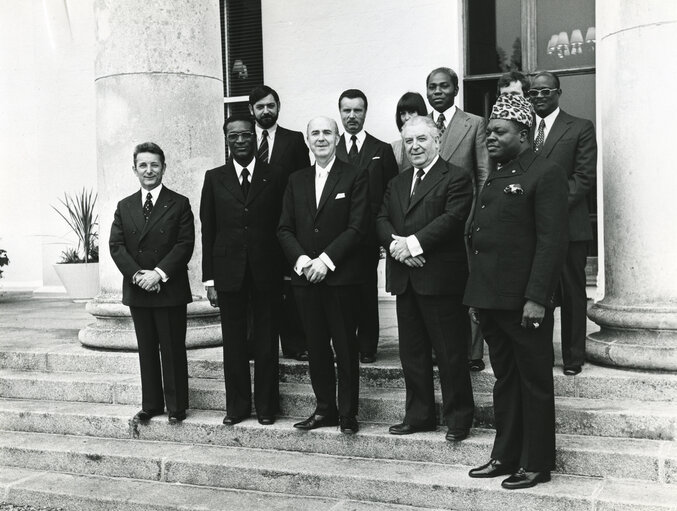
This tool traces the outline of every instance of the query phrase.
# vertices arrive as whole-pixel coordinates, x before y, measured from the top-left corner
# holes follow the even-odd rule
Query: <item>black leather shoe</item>
[[[374,363],[376,359],[376,357],[374,353],[362,353],[360,357],[360,362],[366,364]]]
[[[143,423],[148,422],[153,417],[161,415],[164,413],[164,410],[142,410],[138,411],[133,418],[133,421]]]
[[[468,437],[469,433],[469,429],[457,429],[455,428],[453,429],[449,428],[445,436],[446,440],[453,442],[458,442],[463,440]]]
[[[295,428],[303,430],[312,430],[317,428],[324,427],[337,426],[339,423],[337,419],[327,416],[315,415],[311,415],[308,419],[294,424]]]
[[[519,470],[501,483],[502,487],[508,490],[529,488],[537,485],[539,483],[551,481],[551,476],[549,471],[539,472],[528,472],[521,468]]]
[[[258,417],[258,420],[259,424],[264,425],[273,425],[275,421],[275,418],[273,417]]]
[[[469,360],[469,370],[473,372],[477,372],[481,371],[485,369],[485,364],[482,359],[472,359],[474,360]]]
[[[576,375],[582,372],[582,367],[579,365],[573,365],[571,366],[564,366],[563,371],[564,374],[570,376]]]
[[[185,410],[178,410],[180,411],[173,412],[169,412],[168,415],[168,422],[172,424],[175,424],[180,422],[186,419],[187,416]]]
[[[223,424],[225,425],[232,426],[239,423],[243,421],[246,417],[234,417],[226,415],[223,420]]]
[[[516,468],[516,464],[503,463],[500,461],[492,458],[489,462],[479,467],[471,469],[468,474],[470,478],[491,478],[514,473]]]
[[[395,435],[406,435],[421,432],[425,432],[436,431],[437,429],[436,425],[426,426],[417,426],[411,425],[404,423],[394,425],[389,428],[389,433]]]
[[[355,417],[339,417],[339,423],[341,432],[345,434],[356,434],[359,430],[359,425]]]

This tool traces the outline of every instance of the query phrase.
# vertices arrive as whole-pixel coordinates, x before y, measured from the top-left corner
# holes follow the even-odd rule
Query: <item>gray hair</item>
[[[402,134],[407,127],[411,127],[422,124],[428,128],[430,133],[433,138],[436,138],[440,136],[440,131],[434,121],[428,116],[414,116],[407,121],[402,127]]]

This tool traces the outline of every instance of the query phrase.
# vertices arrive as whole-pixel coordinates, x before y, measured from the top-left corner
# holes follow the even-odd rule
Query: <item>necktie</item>
[[[248,192],[250,187],[250,183],[248,179],[249,175],[250,175],[248,170],[247,168],[243,168],[241,173],[242,179],[241,187],[244,197],[247,198]]]
[[[151,212],[153,208],[152,196],[150,192],[148,192],[144,203],[143,210],[144,217],[146,221],[147,222],[150,216]]]
[[[262,139],[258,149],[257,158],[258,159],[268,164],[269,150],[268,137],[269,135],[267,130],[262,130]]]
[[[353,163],[357,160],[358,156],[357,142],[357,138],[356,135],[352,135],[351,138],[352,144],[349,153],[349,157],[351,161],[351,163]]]
[[[437,123],[437,127],[439,130],[441,135],[444,133],[445,129],[445,124],[444,124],[446,119],[443,113],[440,113],[438,117]]]
[[[417,189],[424,175],[424,173],[423,169],[418,169],[416,173],[416,177],[413,184],[412,190],[410,196],[410,201],[415,195]]]
[[[534,151],[538,153],[541,151],[544,143],[544,135],[545,123],[544,119],[541,119],[538,130],[534,145]]]

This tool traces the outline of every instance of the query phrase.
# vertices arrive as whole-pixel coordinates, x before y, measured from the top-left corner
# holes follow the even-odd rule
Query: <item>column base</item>
[[[601,327],[600,331],[587,335],[586,354],[588,360],[606,365],[637,369],[668,371],[677,371],[677,308],[656,306],[630,306],[605,303],[604,300],[592,306],[588,313],[589,318]]]
[[[80,330],[78,336],[81,343],[86,347],[137,351],[137,344],[135,332],[129,308],[121,303],[119,298],[104,298],[98,297],[87,303],[86,310],[96,318],[95,322]],[[222,340],[219,310],[212,308],[207,299],[196,299],[187,306],[187,322],[186,345],[188,349],[222,345]]]

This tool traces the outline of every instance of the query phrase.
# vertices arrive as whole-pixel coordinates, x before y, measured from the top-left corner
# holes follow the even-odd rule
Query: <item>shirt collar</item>
[[[158,186],[151,190],[150,191],[152,203],[155,204],[163,187],[162,183],[161,182]],[[142,202],[145,202],[147,195],[148,191],[146,189],[142,188],[141,189]]]
[[[538,125],[539,125],[541,120],[545,120],[546,128],[550,128],[553,124],[560,111],[560,110],[559,106],[555,110],[548,115],[546,117],[542,118],[537,115],[536,116],[536,129],[538,129]]]
[[[444,124],[446,129],[449,124],[455,113],[457,108],[455,104],[451,104],[453,105],[443,112],[445,119]],[[436,124],[440,113],[433,109],[433,120]]]
[[[240,165],[233,157],[233,162],[236,172],[238,179],[240,179],[243,168],[247,168],[248,171],[250,176],[253,176],[254,168],[256,163],[256,159],[254,158],[246,165],[244,166]]]
[[[275,136],[278,125],[276,123],[270,128],[266,128],[268,132],[268,138],[272,140]],[[262,133],[264,129],[265,128],[262,128],[257,124],[255,124],[255,130],[257,138],[259,141],[262,137]]]
[[[358,147],[359,145],[361,147],[366,137],[366,132],[364,129],[359,132],[353,135],[357,138]],[[353,134],[346,132],[344,134],[346,138],[346,142],[348,146],[350,146]]]
[[[439,154],[438,154],[429,165],[428,165],[422,169],[424,173],[424,176],[422,177],[425,177],[429,171],[435,164],[439,158]],[[418,170],[418,168],[415,169]]]
[[[320,163],[315,162],[316,175],[318,170],[323,170],[328,174],[331,170],[336,159],[335,155],[329,163],[328,163],[326,167],[321,167]]]

